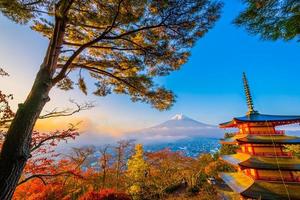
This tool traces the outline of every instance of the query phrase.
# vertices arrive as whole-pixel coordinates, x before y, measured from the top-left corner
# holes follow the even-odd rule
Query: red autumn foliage
[[[14,115],[14,114],[9,105],[9,100],[13,99],[13,97],[10,93],[9,95],[5,94],[0,90],[0,121],[8,119],[13,117]]]
[[[103,189],[98,192],[92,191],[88,192],[82,196],[79,200],[131,200],[131,199],[127,194],[119,192],[117,192],[113,189]]]
[[[57,199],[61,199],[68,200],[66,199],[64,194],[63,189],[60,184],[54,183],[52,183],[45,185],[39,180],[38,179],[34,179],[30,181],[29,180],[28,184],[23,184],[18,187],[14,195],[13,200],[20,200],[24,199],[29,200],[44,200]]]
[[[44,182],[44,184],[46,183],[45,179],[48,179],[54,176],[63,175],[77,175],[76,166],[72,165],[69,163],[63,163],[63,161],[58,162],[60,167],[57,167],[57,157],[60,155],[55,152],[56,146],[62,141],[66,141],[66,142],[70,139],[75,139],[79,134],[75,128],[72,124],[67,130],[50,132],[44,133],[33,130],[30,151],[30,157],[25,166],[22,177],[19,183],[20,185],[34,178],[38,178]],[[6,130],[14,114],[10,107],[9,102],[13,97],[10,95],[4,94],[0,89],[0,150],[2,147],[2,145],[5,138]],[[9,75],[0,68],[0,76],[6,76]]]
[[[14,116],[14,112],[11,109],[9,104],[9,100],[12,100],[13,98],[12,94],[4,94],[0,89],[0,126],[4,124],[3,121],[4,121],[13,117]],[[0,69],[0,76],[8,76],[10,75],[1,68]]]

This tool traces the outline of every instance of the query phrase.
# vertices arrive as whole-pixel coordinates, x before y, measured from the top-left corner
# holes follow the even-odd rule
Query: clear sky
[[[79,102],[91,100],[96,102],[97,107],[91,110],[83,112],[72,118],[83,119],[85,126],[95,132],[116,134],[130,130],[151,126],[166,120],[177,113],[182,113],[190,117],[203,122],[214,124],[229,120],[234,116],[239,116],[246,113],[246,105],[242,85],[242,71],[247,72],[256,109],[262,113],[275,114],[300,114],[300,81],[299,77],[300,71],[300,45],[296,41],[284,42],[262,41],[256,36],[251,36],[242,29],[232,25],[233,18],[242,10],[241,0],[226,1],[221,18],[216,25],[205,37],[198,41],[187,64],[183,66],[181,70],[174,73],[167,77],[159,78],[158,82],[173,90],[177,96],[177,102],[171,110],[163,112],[156,111],[148,105],[139,103],[132,103],[128,97],[113,95],[103,98],[91,95],[85,96],[77,90],[66,92],[55,89],[51,92],[51,101],[45,108],[49,109],[56,107],[67,107],[69,98],[75,99]],[[25,99],[44,55],[48,41],[40,35],[32,31],[26,26],[16,25],[0,14],[0,65],[12,75],[7,78],[0,78],[0,89],[14,94],[15,98],[13,102],[14,107]],[[75,119],[58,119],[51,122],[43,123],[44,128],[53,127]]]

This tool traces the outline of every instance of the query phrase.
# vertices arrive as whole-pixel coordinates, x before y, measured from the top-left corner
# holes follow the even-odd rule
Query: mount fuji
[[[145,143],[146,142],[173,142],[178,140],[192,138],[196,137],[211,138],[223,138],[224,132],[216,126],[214,125],[207,124],[197,121],[182,114],[177,114],[170,119],[164,122],[155,126],[136,131],[129,134],[129,138],[140,140]]]

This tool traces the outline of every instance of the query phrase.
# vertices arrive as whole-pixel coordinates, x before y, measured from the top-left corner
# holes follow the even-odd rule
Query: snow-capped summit
[[[175,120],[182,120],[187,118],[185,115],[181,114],[177,114],[170,119]]]
[[[164,122],[157,125],[134,132],[133,134],[135,137],[133,138],[139,138],[144,141],[151,141],[155,142],[160,141],[168,141],[177,140],[185,138],[198,137],[215,138],[219,138],[223,137],[222,131],[216,125],[212,125],[200,122],[186,116],[182,114],[177,114],[170,119]]]

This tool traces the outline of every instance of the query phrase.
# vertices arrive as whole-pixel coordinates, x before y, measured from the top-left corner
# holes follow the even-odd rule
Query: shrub
[[[182,183],[174,183],[176,184],[169,185],[165,190],[166,193],[169,194],[173,193],[178,190],[182,187]]]

